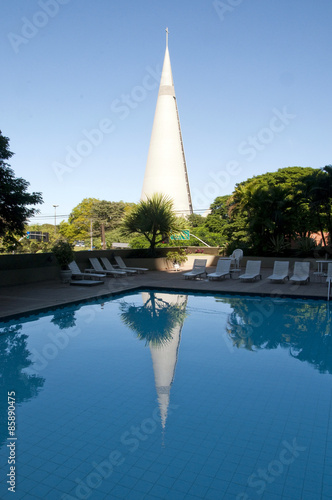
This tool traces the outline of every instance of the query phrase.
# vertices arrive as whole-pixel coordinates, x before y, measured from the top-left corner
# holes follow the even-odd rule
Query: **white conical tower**
[[[174,208],[178,216],[187,216],[193,213],[188,177],[176,99],[172,74],[168,45],[168,29],[166,29],[166,49],[160,84],[148,155],[141,197],[142,201],[156,193],[162,193],[167,195],[174,200]]]

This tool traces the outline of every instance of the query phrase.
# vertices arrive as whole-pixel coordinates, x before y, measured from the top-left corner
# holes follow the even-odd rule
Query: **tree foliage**
[[[301,238],[310,236],[310,233],[320,230],[317,214],[313,212],[308,195],[308,190],[314,192],[315,178],[320,175],[317,170],[311,168],[293,167],[288,167],[272,173],[267,173],[250,179],[237,185],[229,201],[230,211],[230,220],[225,233],[234,240],[234,231],[239,242],[242,238],[244,243],[250,247],[254,253],[268,253],[274,241],[280,242],[282,238],[288,242],[292,238]]]
[[[75,206],[69,216],[68,222],[68,226],[60,227],[60,231],[63,233],[64,229],[67,234],[64,234],[68,241],[79,240],[83,240],[88,238],[90,234],[91,222],[93,222],[93,206],[100,201],[95,198],[84,198],[82,202]]]
[[[143,235],[149,243],[152,255],[156,246],[170,236],[171,232],[180,232],[183,228],[181,222],[177,217],[173,209],[173,201],[168,197],[162,194],[156,193],[150,198],[141,201],[125,216],[123,224],[123,234],[130,235],[137,233]]]
[[[86,240],[90,237],[91,229],[94,237],[101,235],[101,226],[103,225],[106,231],[112,231],[119,227],[124,216],[126,209],[129,204],[122,202],[114,202],[92,198],[86,198],[73,209],[68,219],[68,223],[62,222],[59,229],[61,235],[72,243],[76,240]]]
[[[0,130],[0,177],[1,181],[0,186],[0,236],[5,247],[7,247],[16,242],[16,237],[24,235],[25,226],[27,220],[39,211],[32,206],[43,203],[41,193],[36,192],[28,193],[27,190],[29,183],[22,178],[16,178],[13,170],[11,169],[6,161],[14,155],[9,149],[9,139],[3,136]]]
[[[211,232],[218,233],[222,233],[229,222],[230,218],[229,213],[229,208],[228,203],[230,198],[229,194],[224,196],[217,197],[210,207],[210,214],[206,218],[205,225]]]
[[[308,167],[289,167],[250,178],[236,185],[231,195],[217,197],[211,205],[209,215],[203,217],[195,214],[187,218],[183,227],[189,228],[190,232],[212,246],[224,247],[227,242],[227,253],[231,253],[235,248],[240,247],[248,254],[282,255],[289,251],[291,242],[296,242],[297,247],[296,251],[302,255],[312,254],[317,245],[311,237],[312,233],[321,233],[323,244],[327,246],[326,232],[332,234],[331,202],[332,198],[332,166],[329,165],[322,169],[315,169]],[[172,243],[177,246],[202,246],[199,241],[191,237],[189,241],[178,241]]]
[[[304,178],[305,193],[307,201],[308,209],[316,226],[321,233],[325,247],[327,243],[325,240],[324,231],[326,229],[330,236],[332,233],[331,203],[332,197],[332,165],[328,165],[320,170],[316,170]]]

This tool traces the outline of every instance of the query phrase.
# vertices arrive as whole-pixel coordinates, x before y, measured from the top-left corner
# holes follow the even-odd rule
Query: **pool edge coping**
[[[184,286],[180,288],[160,285],[156,286],[150,285],[139,285],[121,290],[113,291],[104,294],[72,300],[28,310],[4,316],[0,316],[0,322],[5,323],[20,318],[27,318],[34,315],[63,308],[69,306],[82,304],[96,300],[126,294],[132,292],[150,290],[168,292],[188,293],[210,295],[222,295],[259,297],[275,299],[279,298],[282,299],[307,300],[324,301],[328,303],[329,301],[325,298],[314,296],[304,296],[287,294],[287,293],[280,294],[265,292],[254,292],[248,291],[244,292],[240,291],[215,291],[208,289],[202,289],[198,290]]]

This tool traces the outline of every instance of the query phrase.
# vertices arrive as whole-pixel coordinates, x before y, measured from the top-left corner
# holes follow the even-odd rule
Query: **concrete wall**
[[[56,263],[54,256],[50,253],[46,253],[42,254],[29,254],[7,255],[0,255],[0,286],[14,285],[18,284],[57,279],[59,276],[59,268]]]

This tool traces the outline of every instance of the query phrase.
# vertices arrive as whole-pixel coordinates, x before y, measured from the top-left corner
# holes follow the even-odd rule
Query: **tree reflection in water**
[[[16,406],[37,397],[46,380],[40,376],[28,374],[25,370],[32,367],[33,363],[30,358],[31,354],[27,347],[27,340],[28,336],[22,333],[22,325],[17,325],[5,327],[0,329],[0,372],[1,406],[6,405],[8,398],[8,392],[15,391]],[[7,421],[3,417],[0,422],[0,437],[1,435],[0,447],[7,438],[8,431],[7,426]]]
[[[156,346],[163,346],[172,340],[174,328],[178,325],[182,325],[186,316],[187,297],[182,295],[170,294],[157,294],[154,292],[144,292],[143,297],[143,306],[137,306],[123,301],[120,306],[122,320],[128,327],[134,331],[140,340],[145,340],[147,346],[151,343]]]
[[[76,323],[75,312],[78,308],[73,310],[73,308],[70,309],[66,308],[64,309],[58,309],[55,313],[52,320],[51,321],[54,325],[58,326],[60,330],[75,327]]]
[[[288,348],[291,356],[299,360],[308,362],[322,373],[332,373],[332,358],[330,351],[332,346],[331,325],[331,314],[328,303],[320,301],[275,300],[268,298],[251,300],[234,297],[221,299],[233,308],[227,323],[227,332],[234,346],[238,348],[244,348],[250,351],[264,349],[275,349],[279,347]]]

